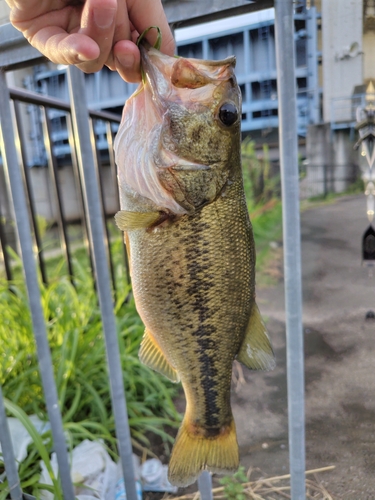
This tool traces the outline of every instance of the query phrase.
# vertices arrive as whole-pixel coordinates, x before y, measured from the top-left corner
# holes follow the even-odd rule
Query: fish
[[[172,450],[169,465],[169,481],[175,486],[186,486],[194,482],[203,470],[224,474],[234,473],[239,468],[239,453],[235,425],[230,402],[232,363],[236,359],[251,370],[271,370],[276,363],[270,339],[255,300],[255,245],[244,192],[241,165],[241,95],[234,72],[235,56],[218,61],[167,56],[151,46],[140,43],[141,62],[144,79],[137,90],[126,102],[114,146],[117,166],[121,210],[115,216],[118,227],[123,231],[129,259],[133,293],[137,309],[146,328],[138,355],[142,362],[174,382],[181,382],[186,398],[186,410]]]

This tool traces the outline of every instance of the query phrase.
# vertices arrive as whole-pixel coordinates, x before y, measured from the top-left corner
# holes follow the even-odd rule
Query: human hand
[[[173,56],[175,44],[160,0],[6,0],[11,9],[10,20],[15,27],[22,32],[29,42],[54,63],[75,65],[86,73],[98,71],[105,65],[112,70],[117,70],[124,80],[131,82],[140,81],[140,52],[135,43],[140,33],[152,25],[156,25],[160,28],[162,35],[161,51]],[[145,36],[152,45],[155,41],[157,35],[156,30],[150,30]]]

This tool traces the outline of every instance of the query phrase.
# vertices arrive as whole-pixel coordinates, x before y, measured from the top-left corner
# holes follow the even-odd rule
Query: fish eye
[[[233,125],[237,120],[238,116],[238,110],[234,104],[229,102],[224,104],[220,107],[219,111],[219,115],[218,115],[220,120],[224,125],[229,126]]]

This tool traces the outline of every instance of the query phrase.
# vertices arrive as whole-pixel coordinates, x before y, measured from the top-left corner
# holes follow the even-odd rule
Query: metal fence
[[[118,122],[118,117],[102,114],[89,115],[84,100],[84,87],[83,74],[75,68],[69,68],[69,76],[71,107],[60,103],[60,108],[68,112],[68,120],[71,125],[72,159],[76,169],[77,179],[83,196],[84,214],[84,225],[91,243],[91,256],[95,271],[98,295],[102,313],[103,329],[105,334],[113,409],[115,417],[119,447],[128,496],[131,500],[136,498],[131,446],[121,367],[114,319],[109,269],[107,262],[106,241],[108,248],[108,240],[103,222],[103,198],[100,192],[98,178],[98,161],[95,148],[93,119],[104,119],[107,123]],[[74,491],[70,475],[68,457],[51,361],[39,291],[27,205],[32,206],[32,193],[28,191],[27,177],[21,178],[26,169],[20,170],[18,162],[19,156],[16,147],[17,130],[13,127],[11,103],[13,97],[16,117],[18,101],[31,97],[14,92],[11,94],[7,86],[5,72],[0,71],[0,86],[2,98],[0,106],[1,133],[0,140],[0,147],[12,199],[29,299],[40,370],[47,408],[60,474],[64,499],[74,499]],[[10,490],[11,498],[22,498],[12,450],[7,439],[5,416],[3,402],[0,395],[0,418],[2,426],[1,438]],[[50,171],[58,204],[61,200],[57,169],[50,138],[48,110],[52,104],[33,96],[34,102],[43,107],[45,130],[45,142]],[[72,275],[71,259],[62,206],[59,206],[59,225],[61,242],[69,271]],[[31,217],[34,228],[34,235],[38,234],[35,218]],[[108,139],[111,144],[112,131],[108,125]]]
[[[33,244],[40,248],[35,217],[29,218],[28,206],[33,207],[32,194],[28,187],[27,173],[22,160],[22,146],[17,150],[17,136],[22,130],[17,110],[21,101],[32,98],[35,105],[40,106],[44,115],[44,132],[46,152],[56,199],[60,198],[58,176],[49,127],[49,109],[57,105],[39,96],[25,95],[7,87],[6,72],[22,65],[30,65],[41,57],[37,51],[25,46],[18,35],[8,26],[0,31],[0,148],[12,202],[28,295],[43,387],[64,499],[74,500],[74,491],[70,473],[67,449],[59,406],[41,301]],[[305,499],[304,393],[301,297],[301,276],[299,234],[298,176],[297,135],[295,77],[294,72],[293,1],[275,0],[278,83],[280,100],[282,189],[285,201],[284,208],[285,264],[287,333],[289,436],[292,499]],[[110,124],[118,122],[118,116],[89,112],[86,106],[83,74],[74,66],[68,69],[70,105],[60,102],[57,108],[67,113],[73,167],[82,202],[84,215],[82,219],[94,270],[106,345],[112,402],[118,443],[128,500],[137,499],[134,477],[130,435],[113,306],[110,274],[107,256],[109,247],[103,219],[105,208],[98,178],[100,170],[97,152],[95,148],[93,120],[104,120],[107,124],[107,140],[111,143],[113,130]],[[21,490],[16,464],[9,434],[2,392],[0,386],[0,439],[12,500],[27,498]],[[65,233],[64,208],[61,207],[62,218],[57,222],[68,268],[70,260],[69,243]],[[198,482],[202,499],[213,498],[209,473],[203,473]],[[110,166],[114,170],[113,158],[110,152]],[[3,245],[5,231],[0,231]],[[12,273],[8,262],[7,273]]]
[[[69,162],[72,167],[76,194],[78,192],[79,218],[82,228],[83,244],[87,251],[93,272],[93,264],[92,249],[89,243],[88,216],[85,207],[83,185],[79,169],[77,144],[74,135],[70,104],[62,101],[18,88],[9,88],[14,118],[14,131],[17,156],[21,169],[22,180],[31,224],[33,243],[37,258],[42,280],[47,285],[48,279],[43,242],[38,222],[37,210],[31,177],[32,171],[28,168],[25,124],[26,110],[21,108],[21,103],[36,106],[42,123],[44,144],[45,164],[48,170],[48,180],[52,188],[52,196],[56,205],[54,215],[60,251],[64,258],[67,272],[74,285],[74,269],[72,261],[72,254],[71,243],[68,233],[69,222],[66,216],[66,208],[63,198],[61,175],[55,151],[54,142],[51,130],[51,117],[56,111],[64,112],[68,130]],[[103,142],[103,134],[107,145],[106,160],[111,171],[111,179],[116,197],[116,206],[119,210],[119,205],[116,170],[113,151],[113,136],[122,117],[110,113],[88,110],[89,120],[90,141],[93,146],[94,174],[99,181],[99,200],[104,220],[104,240],[113,289],[116,293],[116,281],[107,219],[114,214],[108,211],[103,190],[102,171],[102,156],[99,151],[98,142]],[[0,251],[3,259],[7,280],[12,280],[12,268],[9,253],[5,250],[8,244],[12,246],[13,240],[12,227],[8,217],[2,216],[0,210]],[[123,255],[128,281],[130,281],[126,251]]]

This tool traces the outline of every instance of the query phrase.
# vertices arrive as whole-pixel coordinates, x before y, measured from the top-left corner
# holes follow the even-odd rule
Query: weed
[[[77,274],[74,287],[67,277],[59,277],[47,285],[40,284],[42,301],[64,429],[72,448],[84,439],[103,439],[111,455],[117,460],[117,454],[114,419],[112,413],[105,347],[99,308],[91,274],[76,261],[74,263]],[[177,427],[180,419],[172,400],[179,388],[139,362],[138,351],[144,328],[135,308],[134,300],[124,301],[130,291],[126,287],[119,292],[115,306],[117,330],[131,432],[133,443],[136,447],[151,446],[146,433],[158,434],[167,448],[172,438],[165,428]],[[7,411],[27,424],[27,415],[35,414],[43,420],[48,420],[40,377],[26,290],[22,281],[10,283],[0,279],[0,331],[1,353],[0,383],[7,401]],[[47,436],[42,446],[34,437],[27,460],[28,468],[21,464],[20,469],[22,487],[31,494],[39,488],[38,479],[40,472],[39,461],[43,460],[48,465],[45,458],[52,450],[52,442]],[[7,487],[6,482],[0,485],[0,495]]]
[[[280,189],[280,180],[279,175],[272,174],[271,164],[269,158],[268,148],[266,144],[263,145],[263,152],[261,160],[256,153],[254,142],[246,138],[242,143],[241,151],[242,161],[242,166],[245,190],[247,197],[249,211],[251,211],[256,207],[263,206],[272,199],[279,197]]]
[[[245,489],[242,483],[246,483],[248,480],[243,466],[241,466],[236,473],[231,476],[226,476],[220,479],[220,484],[224,487],[223,489],[224,497],[228,500],[245,500],[246,498]]]

